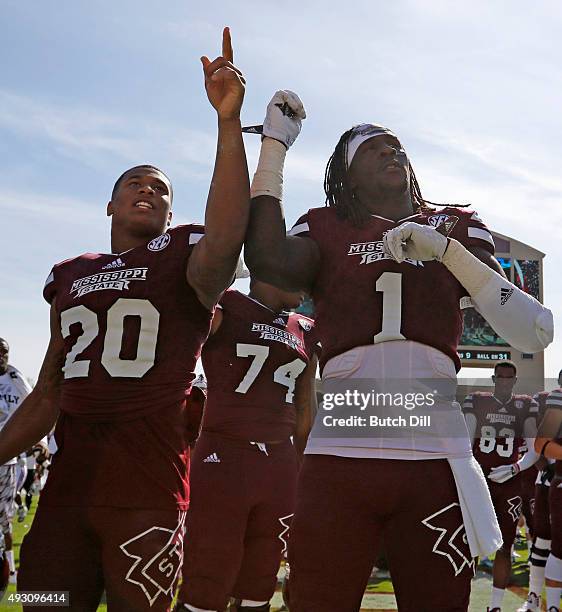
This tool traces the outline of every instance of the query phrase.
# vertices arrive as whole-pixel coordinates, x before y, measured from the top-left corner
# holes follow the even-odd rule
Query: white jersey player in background
[[[0,430],[32,389],[31,386],[17,369],[9,364],[9,346],[5,339],[0,338]],[[11,520],[13,516],[14,500],[16,492],[16,470],[17,458],[15,457],[0,467],[0,528],[4,537],[6,556],[10,569],[10,582],[15,582],[16,573],[14,555],[12,548],[12,531]]]

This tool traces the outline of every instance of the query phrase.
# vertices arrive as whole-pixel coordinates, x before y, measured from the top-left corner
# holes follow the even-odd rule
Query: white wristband
[[[283,171],[285,158],[287,150],[285,146],[280,142],[266,136],[262,141],[259,159],[256,171],[253,177],[250,191],[252,198],[264,195],[273,197],[281,202],[283,190]]]

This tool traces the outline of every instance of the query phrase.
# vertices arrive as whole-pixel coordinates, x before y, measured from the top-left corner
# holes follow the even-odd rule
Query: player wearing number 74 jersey
[[[357,126],[343,133],[327,166],[325,185],[327,207],[311,209],[299,219],[287,237],[281,205],[283,164],[287,149],[297,137],[305,112],[296,94],[278,91],[268,106],[258,167],[252,183],[252,210],[244,256],[253,275],[284,288],[310,290],[315,303],[315,322],[322,349],[320,360],[323,382],[350,390],[368,381],[367,392],[393,378],[408,393],[422,378],[454,381],[460,365],[456,350],[462,330],[461,306],[472,302],[504,338],[525,351],[539,351],[552,340],[552,314],[506,280],[493,256],[494,244],[489,231],[474,211],[453,207],[437,208],[424,200],[402,143],[390,130],[370,123]],[[296,508],[289,545],[291,572],[290,607],[292,612],[346,612],[359,609],[368,577],[383,539],[399,609],[405,612],[429,611],[456,612],[467,610],[474,557],[501,544],[500,534],[482,472],[473,457],[459,405],[441,398],[434,416],[435,435],[426,438],[406,429],[407,435],[381,436],[376,428],[352,431],[343,427],[329,436],[318,417],[309,439],[299,477]],[[449,239],[436,229],[449,228]],[[453,427],[439,431],[445,420]],[[326,566],[326,557],[339,560]],[[395,416],[406,413],[397,407]]]
[[[281,555],[286,549],[289,527],[294,510],[298,460],[302,454],[310,428],[316,366],[313,320],[284,309],[298,306],[302,294],[283,291],[265,283],[252,280],[248,297],[236,291],[226,291],[214,316],[211,335],[203,349],[202,358],[208,385],[208,392],[201,434],[193,456],[191,478],[192,503],[187,518],[186,550],[178,610],[223,611],[230,595],[238,601],[234,610],[266,611],[274,591]]]
[[[89,253],[56,265],[47,279],[44,296],[51,305],[51,339],[37,385],[3,431],[0,440],[0,462],[33,445],[57,422],[56,437],[58,449],[32,528],[22,545],[19,589],[33,591],[70,591],[70,609],[94,612],[105,589],[109,609],[121,612],[147,610],[165,611],[170,608],[181,564],[185,514],[187,509],[189,454],[185,402],[201,346],[207,338],[216,301],[231,281],[243,242],[248,218],[249,184],[239,117],[245,82],[233,64],[228,28],[223,35],[223,55],[212,62],[202,59],[208,97],[218,114],[219,135],[215,172],[207,204],[205,229],[191,224],[168,229],[171,220],[172,186],[167,176],[152,165],[129,168],[116,182],[106,212],[111,218],[111,253]]]

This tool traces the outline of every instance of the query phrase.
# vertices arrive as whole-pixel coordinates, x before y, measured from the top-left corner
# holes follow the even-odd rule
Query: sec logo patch
[[[449,219],[449,215],[441,214],[437,215],[434,215],[428,218],[428,223],[430,226],[437,227],[448,220]]]
[[[147,246],[148,250],[153,251],[160,251],[167,247],[171,240],[170,234],[166,233],[150,241]]]

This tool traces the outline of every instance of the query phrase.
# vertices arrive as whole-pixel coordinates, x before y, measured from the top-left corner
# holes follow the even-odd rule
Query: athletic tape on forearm
[[[451,239],[443,257],[442,262],[464,287],[470,295],[477,310],[489,323],[495,332],[515,348],[524,352],[533,353],[543,350],[553,341],[553,317],[551,311],[528,294],[522,291],[506,279],[478,259],[456,240]]]
[[[281,200],[283,191],[283,171],[285,158],[287,150],[285,146],[280,142],[274,139],[266,137],[262,141],[258,165],[251,184],[251,197],[253,198],[258,196],[265,195]]]
[[[528,450],[525,454],[517,463],[521,471],[523,471],[529,468],[535,464],[538,460],[540,456],[534,449],[534,438],[526,438],[526,441]]]

